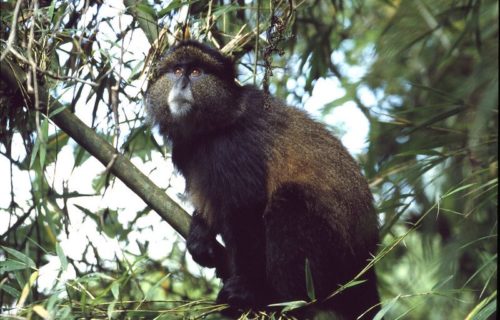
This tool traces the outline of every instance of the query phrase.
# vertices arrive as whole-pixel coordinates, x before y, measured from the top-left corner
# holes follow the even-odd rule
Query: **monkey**
[[[358,165],[345,148],[322,124],[314,120],[299,108],[288,106],[285,102],[250,85],[240,85],[237,81],[236,63],[212,47],[193,40],[184,40],[169,49],[158,62],[146,93],[146,112],[152,123],[171,145],[172,162],[186,180],[186,193],[194,209],[186,246],[194,261],[204,267],[215,267],[223,282],[216,301],[240,310],[265,308],[269,304],[286,301],[307,300],[306,260],[309,268],[316,297],[321,301],[359,273],[375,253],[378,240],[378,223],[369,186]],[[365,282],[347,289],[322,304],[325,308],[333,311],[343,319],[354,319],[375,305],[365,316],[373,317],[379,303],[375,274],[372,267],[362,278]],[[218,234],[223,239],[225,251],[216,243]]]

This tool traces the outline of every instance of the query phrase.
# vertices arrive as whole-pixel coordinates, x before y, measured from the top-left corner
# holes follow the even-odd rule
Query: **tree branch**
[[[186,237],[188,233],[190,221],[190,216],[160,188],[157,186],[126,158],[122,155],[106,141],[98,135],[66,108],[51,118],[58,127],[64,131],[80,145],[106,166],[115,158],[114,162],[109,171],[122,181],[143,200],[148,206],[154,210],[182,236]],[[15,65],[4,60],[0,65],[0,78],[11,86],[20,90],[26,92],[26,85],[25,72]],[[39,84],[38,88],[40,100],[40,107],[46,108],[45,102],[49,100],[47,89]],[[63,106],[52,98],[49,99],[54,102],[50,110],[56,110]],[[28,102],[33,108],[33,98]]]

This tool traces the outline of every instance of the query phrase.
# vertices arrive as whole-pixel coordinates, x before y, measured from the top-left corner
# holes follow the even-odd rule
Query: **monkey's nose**
[[[184,76],[182,77],[180,77],[182,78],[178,80],[178,83],[181,90],[186,90],[190,82],[188,77]]]

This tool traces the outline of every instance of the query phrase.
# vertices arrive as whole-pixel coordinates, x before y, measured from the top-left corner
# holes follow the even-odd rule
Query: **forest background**
[[[383,308],[378,316],[387,319],[493,319],[496,313],[497,281],[498,111],[498,0],[321,0],[101,1],[26,1],[2,0],[0,8],[0,317],[47,319],[157,317],[163,319],[219,318],[221,307],[212,303],[220,284],[211,271],[198,268],[186,253],[182,235],[186,235],[191,210],[181,194],[183,183],[171,166],[169,148],[145,120],[143,95],[152,62],[177,39],[187,33],[239,59],[239,82],[258,85],[299,108],[305,106],[351,149],[369,181],[379,213],[381,242],[379,252],[368,265],[376,268]],[[282,310],[266,316],[288,318],[286,311],[310,302],[285,303]]]

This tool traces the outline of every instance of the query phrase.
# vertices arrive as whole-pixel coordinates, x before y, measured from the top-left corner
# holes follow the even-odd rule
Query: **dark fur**
[[[305,259],[309,260],[317,297],[325,297],[357,274],[375,252],[378,239],[377,224],[370,191],[356,163],[341,144],[321,125],[311,120],[304,112],[287,106],[277,99],[269,98],[264,108],[264,93],[252,87],[241,87],[234,82],[234,66],[216,51],[196,42],[185,42],[171,49],[158,67],[159,73],[148,91],[147,108],[152,120],[172,143],[173,162],[186,179],[187,191],[196,209],[186,246],[195,260],[203,266],[228,269],[228,274],[217,301],[241,308],[257,308],[273,302],[307,299],[305,273]],[[173,83],[162,79],[160,75],[179,63],[197,64],[210,75],[192,87],[196,102],[190,114],[181,120],[174,120],[170,116],[166,97]],[[374,271],[370,270],[364,278],[367,282],[349,289],[322,305],[351,320],[379,302]],[[214,246],[216,234],[222,235],[227,251],[227,262]]]

